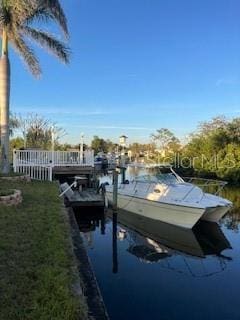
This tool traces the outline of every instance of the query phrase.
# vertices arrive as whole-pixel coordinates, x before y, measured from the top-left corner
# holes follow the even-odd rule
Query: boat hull
[[[118,195],[118,208],[123,210],[144,216],[152,219],[157,220],[174,225],[190,229],[198,222],[204,213],[205,209],[203,208],[199,208],[183,206],[158,202],[140,198],[119,194]],[[112,192],[106,192],[106,195],[110,204],[112,199]]]
[[[229,211],[231,207],[229,206],[219,206],[212,208],[208,208],[206,209],[204,214],[202,215],[201,220],[203,220],[213,222],[217,222]]]

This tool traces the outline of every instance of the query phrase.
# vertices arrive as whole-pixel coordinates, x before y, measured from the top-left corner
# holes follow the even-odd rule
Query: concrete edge
[[[72,238],[73,248],[74,253],[77,260],[77,267],[79,275],[81,282],[81,287],[87,303],[88,307],[88,315],[89,319],[104,320],[108,320],[110,319],[108,315],[107,310],[102,297],[93,269],[81,236],[75,216],[72,208],[70,207],[65,209],[68,212]]]

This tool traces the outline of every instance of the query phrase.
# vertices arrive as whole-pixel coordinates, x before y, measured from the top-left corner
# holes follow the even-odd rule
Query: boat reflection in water
[[[195,277],[208,276],[223,271],[226,267],[231,258],[223,254],[224,250],[232,248],[218,224],[204,221],[200,221],[192,230],[178,227],[158,221],[147,218],[136,214],[119,211],[113,214],[110,210],[107,214],[109,218],[107,222],[112,224],[112,246],[113,272],[118,273],[118,242],[125,242],[124,248],[130,254],[138,258],[141,263],[157,263],[160,267],[170,269],[176,272],[185,273]],[[96,227],[101,225],[102,235],[105,229],[104,224],[105,222],[103,214],[97,215],[92,215],[88,213],[83,217],[80,215],[76,215],[80,230],[83,234],[89,247],[94,246],[93,241],[93,233]]]
[[[127,251],[138,258],[141,262],[148,263],[159,263],[161,267],[166,268],[183,273],[187,273],[193,276],[208,276],[223,271],[226,267],[226,263],[232,259],[222,253],[226,249],[231,249],[231,245],[217,223],[201,221],[191,230],[178,227],[131,214],[127,214],[124,212],[118,212],[118,223],[122,225],[118,232],[118,238],[130,242]],[[207,256],[211,259],[211,263],[204,264]]]

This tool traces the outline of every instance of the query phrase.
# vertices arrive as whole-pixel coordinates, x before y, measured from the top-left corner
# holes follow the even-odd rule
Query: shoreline
[[[79,277],[82,282],[81,285],[88,307],[88,313],[89,319],[104,320],[108,320],[110,319],[108,315],[106,307],[99,287],[88,255],[81,235],[78,226],[73,210],[70,206],[69,208],[66,208],[66,212],[68,213],[71,230],[72,241],[74,254],[77,260],[77,266]]]

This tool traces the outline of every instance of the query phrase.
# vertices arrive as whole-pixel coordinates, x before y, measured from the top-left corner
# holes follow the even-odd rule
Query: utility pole
[[[51,147],[52,151],[51,149],[52,153],[52,166],[54,166],[54,153],[55,149],[54,151],[55,147],[55,139],[54,126],[52,126],[51,131]]]

